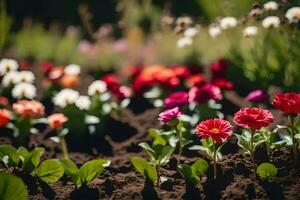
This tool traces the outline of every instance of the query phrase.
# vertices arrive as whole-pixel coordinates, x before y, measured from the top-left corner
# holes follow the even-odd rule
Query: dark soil
[[[134,168],[130,162],[130,157],[135,156],[140,156],[147,159],[146,153],[137,145],[143,141],[149,141],[147,130],[150,128],[159,128],[160,125],[156,119],[159,112],[157,109],[151,109],[140,114],[136,114],[129,110],[125,110],[121,119],[117,121],[117,116],[113,114],[106,125],[106,130],[110,130],[103,136],[93,135],[87,136],[83,139],[69,139],[68,143],[70,152],[70,158],[80,166],[86,161],[97,158],[103,158],[111,160],[111,164],[104,173],[93,182],[90,186],[76,190],[73,184],[65,177],[58,182],[50,185],[37,180],[38,179],[22,174],[16,174],[22,178],[28,187],[30,199],[86,199],[90,200],[97,199],[114,199],[118,200],[147,199],[155,200],[156,199],[192,199],[292,199],[300,199],[300,174],[299,170],[294,169],[290,153],[285,149],[279,149],[272,152],[271,162],[275,164],[279,171],[277,177],[271,182],[265,182],[260,180],[255,174],[249,156],[245,155],[241,149],[237,147],[235,138],[233,138],[224,146],[223,151],[224,156],[218,167],[218,178],[213,181],[211,168],[206,176],[202,177],[202,184],[198,187],[185,183],[184,179],[176,172],[175,159],[171,160],[169,165],[162,169],[161,175],[166,177],[167,181],[161,184],[159,188],[153,186],[144,180],[144,179]],[[44,132],[38,135],[32,135],[28,147],[41,146],[46,149],[43,159],[56,158],[61,157],[59,145],[50,140],[47,133]],[[193,152],[185,150],[182,162],[187,163],[191,163],[199,157],[203,157],[197,152]],[[267,155],[263,148],[257,150],[256,155],[256,159],[257,163],[268,161]],[[16,142],[9,137],[9,133],[3,133],[0,139],[1,144],[13,144]]]

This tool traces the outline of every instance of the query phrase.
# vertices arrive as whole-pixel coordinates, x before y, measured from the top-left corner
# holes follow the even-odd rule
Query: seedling
[[[195,185],[199,185],[201,182],[201,176],[203,176],[207,171],[209,167],[209,165],[205,160],[201,159],[198,159],[190,166],[186,164],[183,164],[179,166],[179,171],[186,181]]]
[[[248,153],[249,153],[253,164],[255,164],[254,153],[256,148],[261,144],[265,142],[266,142],[266,138],[263,138],[260,131],[251,133],[250,134],[249,130],[244,129],[241,135],[235,134],[238,139],[238,145],[242,148]]]
[[[270,181],[272,178],[276,176],[278,171],[276,167],[273,164],[269,163],[263,163],[258,166],[256,171],[259,176],[262,180],[265,180]]]
[[[174,148],[168,145],[154,144],[150,146],[146,143],[141,143],[140,145],[148,154],[150,158],[150,162],[148,162],[142,159],[137,157],[132,157],[131,161],[138,172],[142,174],[146,179],[150,181],[151,181],[154,185],[155,181],[158,187],[161,179],[160,174],[160,168],[167,164],[169,161],[174,151]]]
[[[40,163],[40,159],[42,154],[44,153],[44,149],[39,147],[36,148],[30,152],[23,147],[16,149],[12,146],[8,145],[0,145],[0,158],[4,164],[8,168],[13,167],[14,171],[18,169],[33,176],[37,177],[41,180],[47,183],[53,183],[59,180],[63,176],[64,170],[62,166],[59,161],[54,159],[46,160]]]
[[[79,168],[77,166],[73,161],[66,159],[65,159],[60,160],[64,168],[65,172],[65,174],[69,177],[70,177],[74,184],[76,188],[77,189],[83,186],[85,186],[89,184],[104,171],[105,167],[107,167],[110,165],[110,161],[101,159],[94,160],[86,162],[84,165]]]

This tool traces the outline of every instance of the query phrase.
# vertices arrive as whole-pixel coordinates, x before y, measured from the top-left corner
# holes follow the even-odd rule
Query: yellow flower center
[[[218,128],[214,128],[211,130],[215,133],[217,133],[221,130]]]

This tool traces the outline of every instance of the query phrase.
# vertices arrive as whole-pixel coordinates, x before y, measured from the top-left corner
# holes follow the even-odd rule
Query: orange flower
[[[76,75],[65,75],[61,78],[60,83],[61,85],[66,88],[73,88],[77,86],[79,82],[79,77]]]
[[[10,112],[8,110],[4,109],[0,109],[0,128],[3,128],[4,127],[9,123],[10,119]]]
[[[5,96],[0,96],[0,106],[6,106],[10,103],[9,102],[8,98],[4,97]]]
[[[44,108],[43,104],[37,101],[33,100],[19,100],[18,102],[13,104],[13,111],[17,114],[24,118],[38,117],[43,115],[44,113],[45,108]]]
[[[48,117],[49,126],[53,129],[55,129],[63,126],[68,120],[68,119],[64,114],[60,113],[55,113],[49,116]]]

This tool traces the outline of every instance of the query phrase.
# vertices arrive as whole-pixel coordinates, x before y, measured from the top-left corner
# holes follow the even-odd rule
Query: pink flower
[[[164,101],[165,106],[168,108],[181,107],[186,105],[190,102],[188,100],[189,96],[188,98],[188,94],[189,93],[181,91],[183,92],[176,92],[169,95]]]
[[[258,103],[264,103],[268,101],[268,94],[262,90],[253,90],[255,91],[250,92],[245,99],[249,102]]]
[[[60,113],[55,113],[53,114],[49,116],[48,115],[49,126],[53,129],[55,129],[63,126],[68,120],[68,119],[64,114]]]
[[[180,108],[176,107],[171,109],[166,110],[159,114],[159,118],[158,119],[162,122],[166,124],[167,123],[168,123],[173,120],[178,119],[182,114],[179,109]]]
[[[199,87],[193,87],[189,92],[189,101],[191,102],[195,102],[199,104],[201,104],[205,103],[209,100],[211,99],[216,100],[221,100],[222,98],[222,96],[220,88],[215,86],[211,84],[206,84],[206,85]]]

